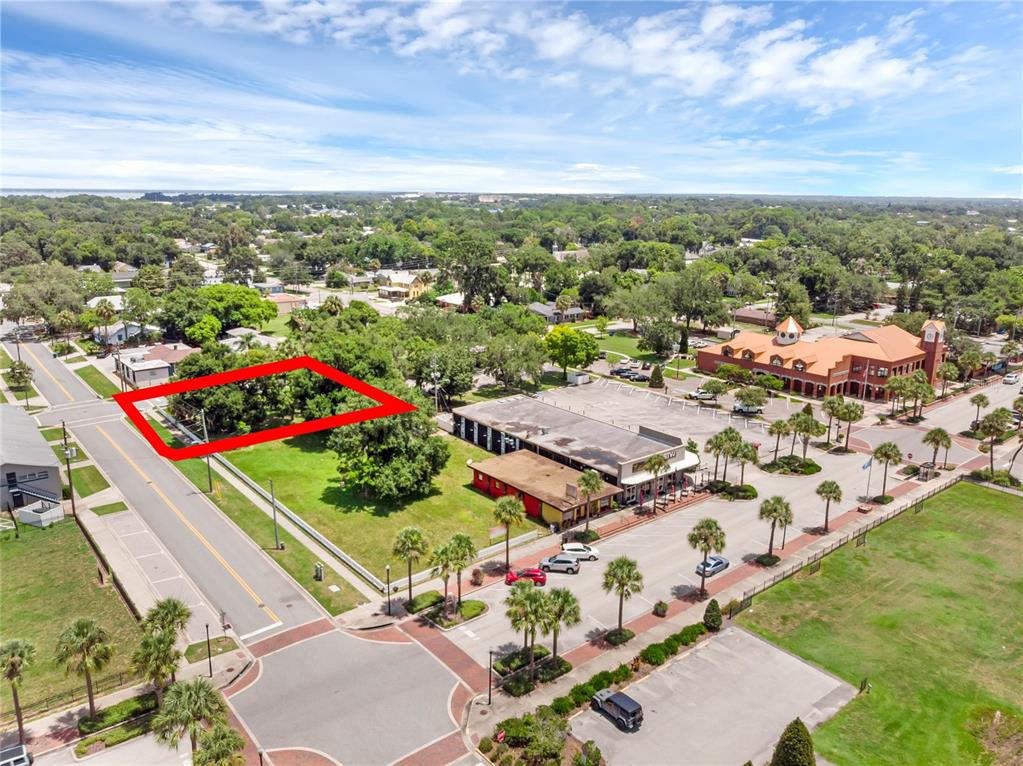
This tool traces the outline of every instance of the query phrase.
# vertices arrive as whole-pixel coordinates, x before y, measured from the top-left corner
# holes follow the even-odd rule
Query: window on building
[[[783,362],[780,356],[773,356],[770,361],[771,365],[776,366],[782,366]]]
[[[725,346],[722,350],[723,356],[728,357],[734,357],[734,350],[729,346]]]
[[[499,490],[502,489],[502,482],[495,480],[494,483],[495,488]]]
[[[742,357],[744,360],[751,361],[754,359],[754,355],[752,351],[747,350],[742,353]]]
[[[806,367],[805,363],[801,361],[794,361],[793,368],[797,371],[801,372],[805,371]]]
[[[877,370],[877,375],[880,377],[886,377],[888,374],[888,368],[884,367],[879,367]]]

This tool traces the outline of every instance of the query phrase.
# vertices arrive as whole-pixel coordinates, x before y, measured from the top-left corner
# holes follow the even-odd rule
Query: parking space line
[[[157,580],[150,580],[150,583],[154,585],[174,580],[183,579],[181,575],[179,574],[170,577],[164,578]]]

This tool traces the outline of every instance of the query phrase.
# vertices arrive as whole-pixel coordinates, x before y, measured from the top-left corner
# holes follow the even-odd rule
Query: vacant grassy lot
[[[539,387],[531,384],[523,384],[520,388],[514,389],[495,384],[483,386],[478,389],[464,393],[452,402],[452,406],[456,406],[490,400],[523,393],[534,393],[564,386],[565,382],[563,374],[559,371],[547,371],[542,373]]]
[[[287,337],[291,334],[291,329],[288,323],[290,318],[290,315],[281,315],[263,325],[261,330],[264,334]]]
[[[828,669],[857,686],[865,676],[873,686],[814,734],[819,751],[835,764],[939,764],[943,765],[989,763],[969,728],[972,719],[991,707],[1021,715],[1023,708],[1023,562],[1018,542],[1023,538],[1023,499],[963,483],[928,501],[920,514],[909,512],[870,533],[865,547],[846,547],[824,560],[820,573],[784,582],[756,599],[752,608],[740,615],[739,622],[789,650]]]
[[[28,706],[52,695],[80,690],[84,697],[84,681],[74,675],[66,676],[62,667],[55,666],[52,657],[60,631],[80,616],[91,618],[110,633],[115,653],[110,665],[98,675],[101,679],[127,670],[141,630],[111,584],[101,588],[97,581],[97,563],[75,522],[67,519],[43,530],[22,524],[19,540],[11,531],[0,535],[0,621],[4,638],[23,638],[36,646],[36,661],[26,672],[21,690],[22,704]],[[13,716],[9,688],[0,695],[0,715],[5,721]]]
[[[118,387],[111,382],[102,372],[92,365],[74,369],[75,373],[80,377],[100,396],[104,398],[108,398],[119,392]]]
[[[398,504],[371,501],[340,488],[335,454],[324,447],[326,437],[322,433],[268,443],[230,452],[228,458],[264,487],[274,479],[277,497],[340,547],[381,578],[388,562],[400,572],[405,565],[391,559],[390,552],[395,534],[404,526],[419,526],[433,546],[439,544],[458,531],[470,534],[478,548],[490,544],[488,530],[495,525],[492,516],[493,500],[471,489],[470,471],[466,466],[467,459],[480,460],[490,456],[487,452],[455,438],[445,437],[451,449],[449,461],[426,495]]]
[[[285,547],[284,551],[274,549],[273,521],[262,511],[253,504],[214,469],[213,476],[213,500],[221,510],[318,601],[331,615],[337,615],[366,601],[361,594],[348,582],[326,566],[323,581],[317,581],[312,577],[317,557],[282,528],[279,532],[279,540]],[[175,462],[175,466],[202,492],[208,487],[206,463],[200,459],[189,459]],[[181,445],[160,422],[148,419],[166,443],[176,446]],[[332,592],[331,585],[338,589]]]
[[[86,497],[108,488],[110,485],[94,465],[89,465],[71,469],[74,486],[79,496]]]

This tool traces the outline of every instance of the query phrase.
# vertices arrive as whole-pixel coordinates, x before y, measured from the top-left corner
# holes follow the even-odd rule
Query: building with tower
[[[773,335],[748,331],[739,332],[733,339],[698,351],[697,368],[706,373],[715,373],[722,364],[733,364],[754,372],[774,375],[782,380],[786,391],[812,397],[839,395],[867,400],[886,400],[885,384],[891,377],[910,374],[923,369],[932,385],[936,382],[936,371],[946,356],[944,323],[938,320],[925,321],[919,338],[895,325],[886,325],[813,341],[803,340],[803,329],[794,318],[789,317],[777,324]]]

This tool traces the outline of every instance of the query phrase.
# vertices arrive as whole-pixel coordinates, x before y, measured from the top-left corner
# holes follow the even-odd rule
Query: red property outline
[[[267,363],[185,380],[115,394],[113,398],[159,455],[175,461],[219,452],[403,413],[413,411],[417,407],[306,355],[286,360]],[[136,402],[259,377],[293,371],[298,369],[308,369],[340,384],[378,403],[378,406],[290,425],[281,426],[243,435],[229,437],[209,443],[203,443],[177,448],[166,445],[135,406]]]

